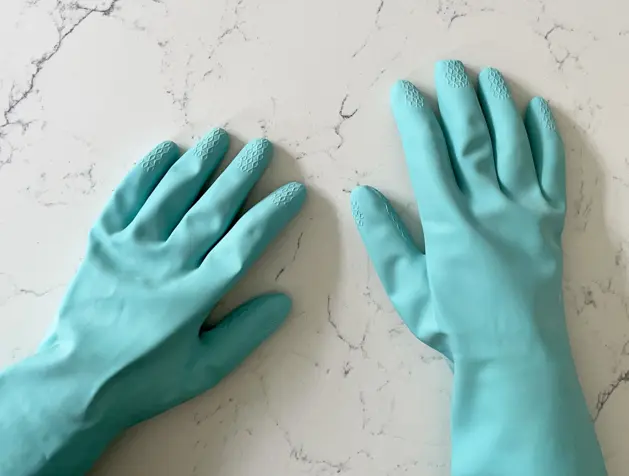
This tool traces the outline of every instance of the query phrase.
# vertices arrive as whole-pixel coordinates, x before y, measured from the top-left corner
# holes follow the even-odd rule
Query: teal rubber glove
[[[501,74],[493,68],[480,72],[477,95],[460,61],[443,61],[436,65],[436,83],[441,122],[437,119],[416,87],[402,80],[393,86],[391,99],[421,217],[426,252],[416,245],[386,198],[372,187],[359,187],[351,193],[353,215],[368,252],[389,297],[405,323],[418,338],[447,357],[455,371],[452,405],[452,475],[462,476],[599,476],[607,473],[572,360],[563,309],[561,236],[566,206],[564,148],[548,105],[541,97],[531,100],[523,122]]]
[[[182,156],[173,142],[163,142],[140,161],[121,184],[90,233],[87,254],[63,302],[53,331],[35,355],[0,374],[0,475],[75,475],[85,473],[113,438],[124,429],[164,411],[214,386],[282,323],[292,306],[288,297],[280,294],[260,296],[236,309],[212,329],[201,331],[208,313],[300,209],[305,198],[305,188],[300,183],[289,183],[272,193],[231,225],[249,192],[264,171],[273,151],[267,139],[250,142],[203,195],[198,195],[228,149],[228,135],[216,128]]]

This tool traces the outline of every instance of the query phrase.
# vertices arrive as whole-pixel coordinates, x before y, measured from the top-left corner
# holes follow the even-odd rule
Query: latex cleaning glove
[[[388,295],[402,319],[419,339],[448,358],[455,372],[452,405],[452,474],[456,476],[599,476],[607,473],[571,356],[562,300],[562,260],[561,237],[566,206],[563,144],[547,102],[538,97],[530,101],[523,120],[499,71],[487,68],[480,73],[476,92],[459,60],[438,62],[435,76],[440,122],[418,90],[410,82],[400,81],[392,89],[391,100],[421,218],[426,251],[416,245],[386,198],[372,187],[358,187],[351,195],[353,214],[364,243]]]
[[[0,474],[4,476],[41,475],[76,475],[85,473],[115,436],[130,426],[154,416],[213,387],[281,324],[292,306],[288,297],[281,294],[260,296],[236,309],[211,330],[201,331],[208,313],[250,266],[269,243],[297,213],[305,199],[305,188],[300,183],[290,183],[273,192],[232,224],[247,195],[268,164],[272,153],[271,143],[263,139],[248,143],[205,193],[202,188],[228,150],[228,135],[216,128],[182,156],[174,142],[161,143],[136,165],[116,191],[89,235],[87,254],[65,297],[54,330],[36,354],[0,374]]]

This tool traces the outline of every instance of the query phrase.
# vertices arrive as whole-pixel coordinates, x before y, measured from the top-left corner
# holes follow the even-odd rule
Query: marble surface
[[[611,476],[624,476],[629,470],[629,219],[624,206],[629,200],[629,151],[626,144],[629,109],[629,4],[620,0],[420,0],[224,0],[210,1],[140,0],[3,0],[0,4],[0,246],[0,367],[29,355],[41,339],[82,256],[87,230],[108,196],[130,165],[154,144],[169,137],[187,147],[209,127],[222,124],[234,137],[233,153],[244,140],[265,135],[278,145],[275,161],[254,194],[257,199],[288,179],[304,180],[312,192],[305,210],[217,313],[258,292],[277,289],[291,293],[296,306],[287,324],[240,368],[214,390],[128,432],[103,456],[93,475],[403,475],[444,476],[449,474],[449,399],[452,379],[445,363],[408,333],[388,302],[355,231],[348,203],[348,191],[357,184],[370,183],[388,193],[411,221],[417,212],[388,105],[388,88],[395,79],[407,78],[432,95],[433,62],[443,58],[461,58],[473,71],[490,64],[505,72],[521,105],[534,93],[549,97],[568,148],[569,210],[565,235],[565,288],[568,323],[578,368]]]

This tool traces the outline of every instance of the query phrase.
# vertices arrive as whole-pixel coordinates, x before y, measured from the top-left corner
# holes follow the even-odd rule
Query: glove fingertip
[[[420,109],[424,107],[425,100],[423,96],[415,85],[409,81],[405,80],[398,80],[392,85],[390,93],[390,99],[391,105],[394,111],[408,108],[415,109]]]
[[[351,193],[350,197],[352,209],[352,214],[357,225],[360,229],[364,225],[365,219],[365,214],[368,209],[372,208],[383,200],[383,195],[376,189],[370,186],[357,186]]]
[[[255,301],[261,301],[261,306],[264,306],[266,313],[269,315],[277,316],[282,322],[288,315],[292,308],[292,301],[290,297],[283,293],[270,293],[258,297]]]

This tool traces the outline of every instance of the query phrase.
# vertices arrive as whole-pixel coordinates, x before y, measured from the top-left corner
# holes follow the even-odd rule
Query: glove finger
[[[223,235],[230,225],[252,188],[262,175],[269,163],[272,155],[272,145],[267,139],[258,139],[248,143],[220,176],[186,214],[174,231],[168,241],[175,247],[185,248],[187,257],[192,262],[198,263]]]
[[[356,224],[369,256],[388,296],[402,319],[416,336],[422,338],[420,326],[429,300],[429,289],[426,271],[425,256],[413,242],[409,232],[388,200],[378,191],[372,187],[362,186],[353,190],[351,195],[352,211]]]
[[[499,191],[490,136],[476,93],[466,73],[463,65],[460,61],[452,60],[437,62],[435,70],[435,80],[439,106],[445,138],[449,148],[453,166],[460,188],[466,195],[485,195]]]
[[[498,70],[491,68],[485,68],[479,75],[479,96],[492,140],[497,177],[503,191],[510,197],[520,197],[534,195],[539,196],[539,189],[529,142],[522,118],[512,98],[506,82]]]
[[[541,96],[532,99],[527,108],[525,115],[525,125],[530,142],[540,188],[547,202],[565,211],[566,203],[565,152],[563,142],[557,129],[555,121],[548,103]]]
[[[134,233],[143,239],[154,240],[165,240],[180,221],[199,195],[203,186],[224,156],[228,148],[229,140],[227,133],[221,129],[215,128],[184,154],[169,170],[150,196],[131,225],[134,229]]]
[[[410,177],[424,226],[433,221],[450,221],[457,211],[460,198],[460,192],[455,180],[442,131],[431,109],[426,105],[423,96],[409,81],[398,81],[391,89],[391,105],[402,141]]]
[[[283,294],[269,294],[254,298],[234,310],[212,329],[202,333],[200,337],[200,353],[194,368],[194,380],[200,387],[199,392],[213,387],[224,377],[233,370],[266,339],[277,330],[289,314],[291,307],[291,301],[289,297]]]
[[[216,296],[221,297],[228,291],[242,274],[247,271],[268,245],[301,209],[306,197],[306,187],[298,182],[291,182],[279,188],[247,212],[214,247],[205,258],[199,269],[202,281],[210,284]]]
[[[131,170],[114,192],[95,227],[101,226],[108,233],[120,232],[130,224],[160,181],[167,172],[180,156],[179,147],[171,141],[165,141],[155,147],[142,159]]]

